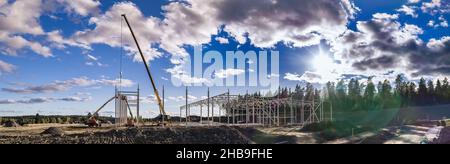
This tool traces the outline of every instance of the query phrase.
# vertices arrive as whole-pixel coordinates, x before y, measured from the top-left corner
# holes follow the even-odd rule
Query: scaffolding
[[[297,100],[291,97],[287,98],[271,97],[261,97],[249,96],[231,95],[229,91],[226,93],[211,97],[208,89],[207,98],[202,100],[191,103],[188,103],[188,99],[186,98],[186,105],[180,107],[180,122],[182,122],[183,112],[184,110],[185,123],[194,122],[198,121],[201,124],[218,124],[223,125],[246,126],[304,126],[308,124],[317,123],[324,121],[333,121],[332,104],[327,103],[320,99],[304,100]],[[191,110],[200,110],[200,116],[194,116],[191,114]],[[324,111],[324,104],[328,105],[328,111]],[[214,110],[219,111],[219,114],[214,114]],[[206,117],[204,117],[204,110],[206,107]],[[188,97],[188,91],[186,88],[186,97]],[[200,118],[194,120],[191,118]]]
[[[137,90],[138,91],[118,91],[116,88],[115,105],[115,125],[118,126],[123,126],[127,125],[128,121],[128,119],[135,120],[137,126],[138,124],[139,126],[140,116],[140,93],[139,86]],[[133,111],[135,111],[135,114],[133,114]]]

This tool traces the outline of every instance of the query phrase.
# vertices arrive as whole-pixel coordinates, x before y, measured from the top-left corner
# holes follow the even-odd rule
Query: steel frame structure
[[[292,97],[287,98],[259,97],[232,95],[229,92],[210,97],[208,88],[208,98],[198,101],[192,103],[188,103],[188,99],[186,99],[186,105],[180,107],[180,122],[182,122],[183,112],[185,112],[185,123],[193,122],[191,118],[194,117],[191,113],[192,108],[193,110],[200,109],[199,123],[204,124],[206,118],[207,124],[235,125],[238,126],[287,126],[294,125],[303,126],[309,124],[321,122],[327,120],[332,121],[332,104],[330,104],[330,112],[324,112],[324,106],[325,102],[321,100],[314,100],[310,101],[293,99]],[[219,115],[214,115],[214,107],[218,107]],[[204,118],[204,111],[205,106],[207,110],[207,116]],[[188,97],[188,91],[186,88],[186,97]]]
[[[126,125],[129,117],[129,111],[131,116],[132,117],[134,116],[132,114],[133,108],[136,113],[135,118],[131,118],[132,119],[136,119],[136,125],[139,125],[140,113],[140,91],[139,86],[137,90],[138,91],[120,91],[116,90],[115,96],[116,94],[115,103],[115,125],[119,126],[123,126]]]

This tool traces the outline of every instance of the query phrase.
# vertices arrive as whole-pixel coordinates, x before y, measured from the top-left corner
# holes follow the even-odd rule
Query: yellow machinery
[[[125,14],[122,15],[122,16],[126,22],[129,28],[133,38],[135,42],[141,57],[146,69],[147,73],[152,85],[157,101],[159,107],[160,115],[160,124],[164,125],[166,124],[165,120],[169,120],[170,118],[166,113],[164,109],[164,106],[158,91],[148,65],[146,61],[140,46],[133,30]]]

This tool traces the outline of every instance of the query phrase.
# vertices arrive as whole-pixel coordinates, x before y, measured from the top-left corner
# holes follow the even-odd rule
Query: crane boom
[[[162,116],[163,119],[166,115],[166,113],[165,111],[160,97],[156,86],[152,75],[150,71],[150,69],[144,56],[137,39],[133,30],[125,14],[122,14],[122,16],[127,24],[129,28],[135,42],[141,57],[145,66],[147,73],[152,85],[157,101],[159,107],[160,113]],[[164,118],[163,121],[164,123]]]
[[[89,119],[93,119],[103,108],[113,100],[117,97],[115,96],[110,99],[99,108]]]

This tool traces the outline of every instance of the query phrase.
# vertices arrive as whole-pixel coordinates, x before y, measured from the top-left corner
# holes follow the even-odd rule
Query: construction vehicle
[[[159,94],[158,90],[156,86],[152,75],[150,71],[150,69],[144,56],[141,48],[133,30],[125,14],[122,14],[122,16],[128,26],[136,45],[141,57],[146,69],[147,73],[152,85],[157,101],[159,107],[160,115],[161,116],[159,121],[158,125],[166,125],[166,120],[170,120],[170,116],[166,114],[163,103]]]
[[[102,126],[101,121],[96,118],[97,117],[98,117],[100,111],[108,104],[115,99],[119,97],[115,96],[114,96],[105,103],[93,114],[87,120],[85,124],[89,127],[100,127]],[[132,112],[127,99],[126,96],[121,96],[120,98],[125,101],[131,117],[127,119],[127,123],[126,126],[129,127],[133,127],[135,126]]]
[[[116,98],[116,96],[115,96],[110,99],[104,104],[93,114],[88,119],[85,124],[90,127],[101,127],[101,121],[96,119],[99,119],[97,118],[96,118],[101,110],[108,104]]]

